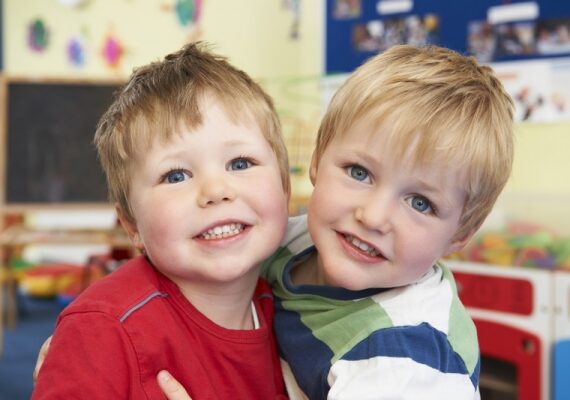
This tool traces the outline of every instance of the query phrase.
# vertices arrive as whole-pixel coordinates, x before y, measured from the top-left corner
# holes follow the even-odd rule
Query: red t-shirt
[[[273,308],[271,291],[264,281],[259,281],[253,299],[261,325],[257,330],[231,330],[220,327],[205,317],[188,302],[174,283],[154,269],[143,256],[130,261],[111,274],[90,287],[63,311],[58,319],[50,350],[42,367],[32,399],[67,399],[78,398],[101,399],[165,399],[156,381],[157,372],[165,368],[185,386],[193,400],[210,399],[286,399],[272,330]]]

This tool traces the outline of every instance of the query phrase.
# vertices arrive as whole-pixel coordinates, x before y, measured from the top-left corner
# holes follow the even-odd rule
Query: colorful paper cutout
[[[175,7],[175,12],[177,16],[179,23],[183,26],[187,26],[191,23],[197,23],[199,19],[201,14],[202,4],[202,0],[176,0]]]
[[[67,54],[69,62],[73,65],[77,67],[83,66],[85,62],[85,51],[83,41],[79,38],[73,38],[69,40],[67,47]]]
[[[112,67],[116,67],[119,63],[124,51],[123,47],[118,39],[110,35],[106,39],[104,44],[103,51],[103,56],[107,64]]]
[[[48,30],[44,23],[42,19],[36,19],[29,25],[28,32],[28,45],[30,49],[36,52],[41,52],[47,48],[48,42]]]

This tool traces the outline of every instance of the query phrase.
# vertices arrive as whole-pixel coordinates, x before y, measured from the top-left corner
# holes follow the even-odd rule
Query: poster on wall
[[[570,54],[570,1],[546,0],[537,1],[519,0],[481,0],[470,2],[450,0],[379,0],[371,1],[349,0],[326,0],[325,75],[336,75],[333,79],[325,78],[323,85],[327,90],[323,97],[326,104],[338,80],[339,74],[348,74],[369,58],[396,44],[426,45],[433,44],[451,48],[461,53],[475,56],[481,63],[490,64],[501,73],[503,82],[517,102],[517,121],[552,121],[569,120],[570,84],[569,60]]]
[[[471,21],[468,25],[467,52],[475,56],[480,62],[494,62],[504,60],[520,58],[539,58],[546,56],[566,55],[570,54],[570,16],[566,17],[539,19],[531,21],[491,24],[487,21]]]
[[[542,60],[499,63],[490,64],[515,102],[515,122],[543,122],[570,121],[570,58],[553,60]]]
[[[555,0],[530,1],[526,0],[481,0],[469,2],[450,0],[376,0],[372,1],[350,0],[326,0],[325,70],[326,74],[350,72],[371,56],[395,44],[405,43],[418,45],[437,44],[453,49],[461,53],[474,55],[482,62],[510,61],[570,56],[570,2]]]

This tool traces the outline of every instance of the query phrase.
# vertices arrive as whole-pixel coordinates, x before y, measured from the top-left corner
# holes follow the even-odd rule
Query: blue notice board
[[[350,72],[371,56],[397,43],[426,44],[436,44],[457,50],[462,53],[475,55],[481,62],[494,62],[566,56],[570,56],[570,0],[519,1],[507,0],[327,0],[326,5],[325,74]],[[489,8],[503,5],[526,6],[536,7],[537,15],[529,19],[520,18],[509,22],[488,22]],[[408,3],[409,9],[390,13],[386,12],[387,8]]]

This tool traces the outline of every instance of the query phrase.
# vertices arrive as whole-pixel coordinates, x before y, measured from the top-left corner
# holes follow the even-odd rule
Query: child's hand
[[[158,373],[157,378],[158,383],[163,393],[164,393],[168,400],[192,400],[188,394],[183,386],[173,377],[167,371],[163,370]]]
[[[38,357],[34,368],[33,375],[33,380],[34,384],[36,383],[37,379],[41,366],[42,366],[48,352],[52,336],[49,336],[42,345],[39,351]]]

